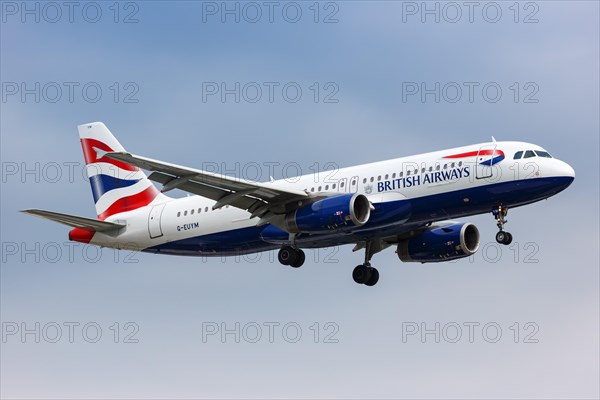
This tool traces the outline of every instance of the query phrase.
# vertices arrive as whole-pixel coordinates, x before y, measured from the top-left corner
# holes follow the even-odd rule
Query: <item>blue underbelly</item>
[[[299,235],[297,243],[302,247],[322,247],[352,243],[374,237],[398,235],[430,222],[491,212],[499,204],[510,207],[516,207],[542,200],[554,195],[568,187],[574,179],[570,177],[552,177],[506,182],[409,199],[375,204],[375,208],[368,223],[352,233],[329,232],[316,235]],[[252,227],[220,232],[173,241],[145,249],[144,251],[165,254],[196,256],[209,256],[238,255],[269,250],[279,247],[276,239],[268,243],[263,240],[261,233],[266,227]],[[277,234],[277,228],[270,226],[270,238],[276,237],[283,241],[288,240],[288,234],[282,230]]]

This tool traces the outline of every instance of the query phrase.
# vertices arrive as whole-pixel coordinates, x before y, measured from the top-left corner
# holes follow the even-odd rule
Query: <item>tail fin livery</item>
[[[122,152],[126,151],[102,122],[95,122],[78,126],[79,134],[92,191],[98,218],[103,220],[112,215],[136,209],[147,205],[156,200],[166,199],[139,168],[123,162],[104,157],[107,152]]]

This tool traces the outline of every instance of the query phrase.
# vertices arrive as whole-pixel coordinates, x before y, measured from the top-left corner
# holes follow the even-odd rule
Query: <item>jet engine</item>
[[[436,262],[447,261],[467,257],[475,253],[479,247],[480,237],[479,232],[476,226],[470,223],[458,223],[449,225],[433,227],[411,238],[400,241],[397,250],[398,257],[404,262]]]
[[[288,232],[297,233],[322,233],[332,231],[349,230],[355,227],[359,227],[368,222],[371,212],[370,203],[366,196],[359,194],[344,194],[342,195],[325,198],[306,205],[286,215],[284,224]]]

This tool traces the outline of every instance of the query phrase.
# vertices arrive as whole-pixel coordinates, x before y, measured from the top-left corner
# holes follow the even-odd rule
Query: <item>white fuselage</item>
[[[337,194],[358,192],[366,195],[374,208],[375,222],[361,229],[373,235],[385,227],[385,234],[401,232],[406,222],[425,223],[490,211],[498,203],[508,203],[513,207],[533,202],[552,195],[568,186],[574,176],[573,169],[567,164],[555,158],[536,157],[512,159],[517,151],[544,150],[537,145],[520,142],[491,142],[344,168],[269,182],[268,185],[305,191],[313,196],[333,196]],[[232,246],[230,250],[261,251],[275,246],[262,242],[259,235],[261,227],[256,227],[259,218],[251,218],[247,211],[230,206],[212,210],[215,201],[197,195],[176,199],[158,198],[146,207],[110,216],[107,221],[126,224],[126,229],[117,236],[96,233],[91,243],[108,247],[137,249],[160,248],[169,249],[169,243],[175,243],[170,253],[178,254],[176,243],[186,243],[186,251],[181,253],[192,255],[189,250],[194,238],[198,238],[198,255],[216,255],[226,251],[229,247],[222,242],[231,238]],[[403,201],[413,202],[414,220],[387,218],[383,213]],[[244,243],[236,243],[236,233],[252,231],[252,227],[256,229],[256,242],[243,239]],[[323,246],[347,242],[346,238],[337,242],[329,233],[323,237]],[[496,196],[491,188],[502,188],[497,192],[505,194],[506,199]],[[319,235],[313,235],[311,242],[319,241]],[[503,157],[493,159],[501,153]],[[455,199],[453,193],[461,197]]]

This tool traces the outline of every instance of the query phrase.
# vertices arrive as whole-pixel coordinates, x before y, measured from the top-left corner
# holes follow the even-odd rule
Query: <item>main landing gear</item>
[[[353,271],[352,275],[355,282],[359,284],[364,284],[368,286],[374,286],[378,282],[379,278],[379,274],[378,270],[370,265],[370,261],[374,253],[372,251],[372,241],[367,241],[365,249],[365,260],[364,264],[357,266]]]
[[[506,216],[508,212],[508,207],[498,206],[498,208],[492,211],[493,214],[496,220],[499,231],[496,235],[496,241],[501,244],[507,245],[511,243],[513,238],[511,233],[504,231],[504,224],[507,224]]]
[[[280,250],[278,254],[278,259],[280,263],[284,265],[288,265],[294,268],[298,268],[298,267],[302,266],[305,260],[305,253],[299,248],[291,246],[283,246]]]

